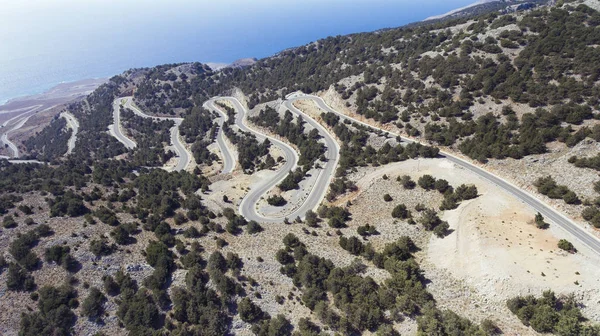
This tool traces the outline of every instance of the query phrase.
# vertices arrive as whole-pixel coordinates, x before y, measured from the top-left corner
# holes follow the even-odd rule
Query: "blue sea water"
[[[193,0],[126,0],[116,1],[94,0],[30,0],[26,1],[0,1],[0,103],[15,97],[40,93],[59,83],[88,78],[108,77],[133,67],[145,67],[160,64],[192,61],[228,63],[240,58],[250,57],[263,58],[287,48],[300,45],[325,37],[399,26],[470,4],[475,0],[422,0],[418,1],[396,0],[278,0],[223,0],[217,1]]]

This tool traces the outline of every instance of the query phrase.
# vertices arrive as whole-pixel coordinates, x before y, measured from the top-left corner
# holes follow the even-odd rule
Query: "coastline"
[[[75,85],[84,85],[89,82],[100,82],[105,83],[108,79],[108,77],[94,77],[90,78],[86,78],[77,80],[69,81],[62,81],[54,84],[48,88],[40,92],[21,95],[8,98],[0,101],[0,114],[6,105],[9,105],[18,102],[31,100],[35,99],[39,99],[45,96],[52,94],[59,94],[61,88],[74,86]]]
[[[14,157],[18,157],[20,152],[26,150],[22,143],[31,136],[42,130],[45,126],[49,124],[53,118],[63,110],[67,104],[75,100],[85,97],[99,86],[107,81],[107,77],[98,79],[85,79],[56,85],[42,93],[13,98],[9,100],[0,106],[0,155]]]

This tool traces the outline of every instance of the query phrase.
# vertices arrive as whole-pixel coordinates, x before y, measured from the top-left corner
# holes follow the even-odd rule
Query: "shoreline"
[[[14,98],[9,100],[0,106],[0,155],[14,157],[19,157],[20,151],[24,151],[23,141],[40,131],[51,122],[53,118],[63,110],[70,102],[81,99],[89,94],[102,84],[108,81],[107,77],[99,79],[86,79],[65,83],[60,83],[47,90],[40,94],[30,95]]]
[[[41,92],[26,94],[5,99],[0,101],[0,113],[6,105],[8,105],[19,102],[24,101],[39,99],[44,96],[48,95],[58,90],[63,86],[73,86],[74,84],[88,82],[95,82],[99,81],[104,82],[108,81],[109,77],[91,77],[77,80],[69,81],[62,81],[54,84],[48,88]]]

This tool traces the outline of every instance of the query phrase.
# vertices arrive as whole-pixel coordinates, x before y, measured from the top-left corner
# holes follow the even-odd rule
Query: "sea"
[[[264,58],[291,47],[302,45],[321,38],[401,26],[468,5],[474,0],[291,0],[124,0],[116,1],[94,0],[38,0],[18,1],[0,0],[0,105],[12,98],[41,93],[60,83],[90,78],[110,77],[131,68],[148,67],[160,64],[196,61],[202,62],[229,63],[241,58]]]

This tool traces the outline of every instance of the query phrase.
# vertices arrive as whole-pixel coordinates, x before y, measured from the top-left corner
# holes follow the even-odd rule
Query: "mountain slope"
[[[68,107],[81,125],[73,154],[65,158],[54,157],[54,165],[12,165],[0,160],[0,210],[4,227],[0,237],[2,281],[7,287],[0,307],[1,334],[382,334],[495,335],[499,328],[508,334],[545,332],[598,335],[598,290],[594,285],[595,259],[557,250],[553,229],[522,228],[533,215],[514,204],[505,218],[496,213],[510,202],[498,189],[435,159],[439,146],[514,179],[512,174],[524,179],[522,185],[575,218],[584,210],[584,218],[600,226],[599,202],[596,200],[597,158],[581,159],[597,152],[600,139],[600,14],[576,1],[504,14],[494,12],[429,24],[325,39],[285,51],[247,66],[213,71],[206,64],[169,64],[146,69],[135,69],[113,78],[80,103]],[[284,159],[268,142],[260,142],[234,124],[234,109],[223,101],[220,106],[229,118],[223,130],[244,167],[225,177],[205,172],[219,170],[213,143],[219,127],[217,115],[201,107],[211,96],[234,95],[251,109],[249,120],[293,145],[306,161],[317,162],[321,153],[318,133],[280,108],[279,99],[298,90],[319,95],[340,112],[432,145],[404,145],[398,139],[366,126],[341,119],[306,103],[297,105],[327,129],[341,145],[336,176],[324,205],[304,218],[286,220],[285,223],[251,223],[235,212],[247,190],[273,176],[272,171]],[[141,139],[153,137],[146,151],[128,150],[106,132],[112,122],[113,100],[130,94],[145,113],[184,118],[180,130],[184,141],[191,145],[198,166],[189,172],[165,172],[156,160],[165,152],[161,132],[169,127],[130,118],[122,126]],[[442,256],[436,262],[462,264],[465,272],[478,265],[512,265],[517,262],[535,260],[526,266],[514,266],[525,286],[513,288],[513,272],[501,280],[492,268],[489,277],[473,278],[471,283],[450,276],[426,258],[434,252]],[[531,297],[509,301],[502,295],[531,293],[531,289],[547,286],[563,293],[575,292],[591,322],[584,324],[578,306],[569,298],[544,294],[544,300]],[[456,257],[462,241],[475,244],[476,239],[464,233],[488,230],[493,233],[482,250],[470,249]],[[290,174],[286,182],[300,195],[310,164]],[[268,195],[267,203],[292,202],[282,188]],[[453,216],[463,218],[464,227],[450,229]],[[476,250],[481,262],[471,266],[468,252]],[[489,264],[484,261],[486,253],[499,262]],[[487,297],[477,292],[482,286],[488,289]],[[41,144],[49,132],[39,134]]]

